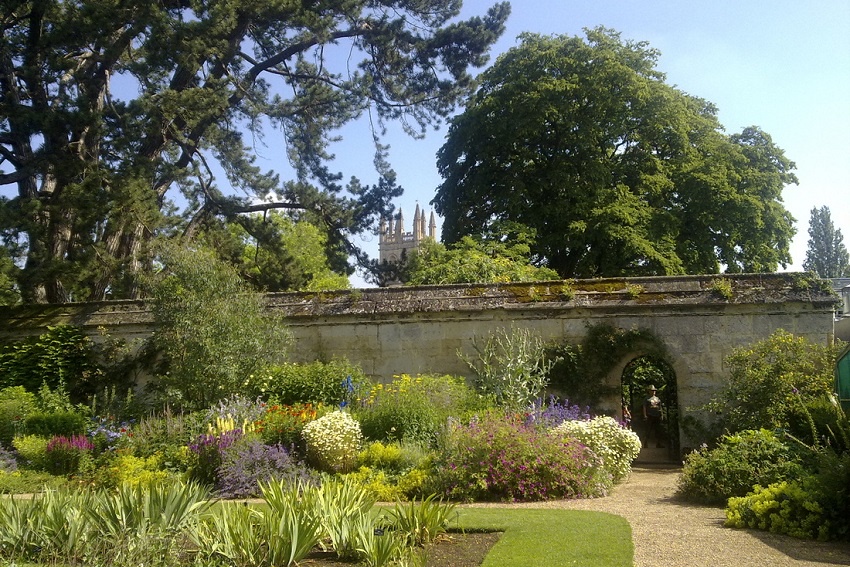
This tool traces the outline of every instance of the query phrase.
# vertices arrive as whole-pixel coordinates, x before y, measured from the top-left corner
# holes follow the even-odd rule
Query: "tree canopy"
[[[850,258],[844,244],[842,232],[834,226],[829,208],[825,206],[820,208],[812,208],[810,218],[808,247],[803,265],[804,270],[813,272],[823,278],[834,278],[850,276]]]
[[[157,236],[193,238],[203,223],[215,215],[229,222],[244,212],[277,208],[310,212],[327,231],[329,245],[365,263],[367,257],[351,243],[351,235],[377,229],[377,219],[391,212],[390,200],[401,193],[381,139],[386,123],[397,120],[414,136],[445,118],[475,85],[469,67],[485,65],[488,50],[502,32],[510,5],[497,3],[483,16],[455,22],[462,0],[366,0],[295,2],[284,0],[163,0],[154,2],[127,0],[14,0],[5,3],[0,23],[0,184],[16,191],[0,199],[0,233],[17,269],[1,272],[12,277],[24,301],[61,301],[138,296],[138,275],[151,265],[151,240]],[[340,128],[367,113],[373,127],[377,183],[368,186],[333,169],[331,147]],[[286,171],[264,171],[255,163],[256,147],[266,145]],[[281,137],[265,138],[273,130]]]
[[[428,239],[423,242],[418,250],[407,258],[403,276],[407,283],[413,285],[437,285],[461,283],[496,283],[538,281],[558,279],[558,275],[551,269],[535,266],[530,259],[530,242],[533,238],[533,233],[512,223],[496,226],[497,234],[465,236],[459,241],[449,246]]]
[[[586,31],[586,37],[522,35],[520,45],[503,54],[481,77],[481,84],[462,114],[453,119],[445,143],[438,153],[438,168],[444,180],[431,203],[444,218],[443,240],[450,244],[502,220],[516,221],[537,231],[531,254],[564,277],[581,277],[699,273],[772,271],[790,261],[788,246],[794,232],[793,219],[781,202],[784,186],[797,182],[793,165],[765,132],[752,126],[733,136],[724,133],[712,104],[668,85],[656,65],[660,53],[643,42],[624,41],[615,31],[599,28]]]

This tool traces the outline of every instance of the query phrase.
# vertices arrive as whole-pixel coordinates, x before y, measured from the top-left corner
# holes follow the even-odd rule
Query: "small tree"
[[[234,393],[253,393],[254,378],[265,365],[283,361],[290,336],[279,316],[265,312],[262,294],[249,291],[232,266],[217,260],[211,251],[204,249],[191,249],[168,245],[161,250],[162,269],[152,281],[153,312],[157,326],[150,343],[160,358],[158,386],[178,403],[191,408],[201,408]]]
[[[803,264],[804,269],[815,273],[822,278],[834,278],[847,276],[850,272],[850,258],[843,242],[843,236],[840,229],[836,229],[832,221],[829,207],[824,206],[819,209],[814,207],[811,211],[810,223],[808,231],[809,237],[806,258]]]

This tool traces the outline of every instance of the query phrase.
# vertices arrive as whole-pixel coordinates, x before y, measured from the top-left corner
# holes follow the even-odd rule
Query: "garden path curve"
[[[725,516],[722,508],[691,505],[675,499],[676,481],[682,469],[678,468],[647,466],[635,468],[629,479],[616,487],[609,496],[603,498],[516,504],[511,506],[522,507],[582,509],[607,512],[625,517],[632,527],[636,567],[817,567],[850,566],[850,544],[812,542],[754,530],[738,530],[723,527]]]

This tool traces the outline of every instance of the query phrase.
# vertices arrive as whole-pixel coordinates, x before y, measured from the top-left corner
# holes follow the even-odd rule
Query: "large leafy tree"
[[[0,200],[0,229],[7,249],[17,251],[17,284],[24,300],[57,302],[113,296],[136,297],[139,274],[150,262],[149,242],[156,234],[194,236],[199,226],[213,215],[231,221],[237,214],[274,207],[310,211],[325,224],[334,243],[364,261],[362,253],[349,245],[351,235],[375,228],[376,219],[391,212],[390,199],[401,194],[380,139],[385,121],[398,120],[415,136],[448,114],[474,84],[468,67],[484,65],[487,51],[500,34],[509,11],[508,3],[497,4],[482,17],[454,23],[462,0],[363,0],[296,2],[289,0],[11,0],[4,3],[0,23],[0,182],[17,191]],[[369,112],[374,129],[378,183],[366,186],[353,178],[348,183],[332,168],[330,144],[340,127]],[[253,144],[261,144],[272,127],[281,135],[267,144],[288,171],[264,172],[255,164]]]
[[[795,183],[794,166],[766,133],[753,126],[731,137],[723,132],[713,105],[666,84],[656,65],[659,53],[645,43],[623,41],[615,31],[600,28],[587,31],[586,38],[527,34],[482,75],[481,85],[463,113],[453,120],[444,146],[438,152],[438,168],[444,179],[432,204],[444,217],[443,240],[450,243],[481,232],[496,221],[512,220],[537,230],[531,253],[564,277],[716,273],[724,266],[729,271],[772,271],[790,261],[788,248],[794,220],[782,204],[781,193],[786,184]]]
[[[815,273],[824,278],[836,278],[850,275],[850,260],[847,249],[844,244],[842,232],[834,226],[829,208],[825,206],[820,208],[812,208],[810,218],[808,247],[803,265],[804,269]]]
[[[538,281],[558,279],[558,274],[549,268],[535,266],[530,257],[530,244],[534,236],[533,231],[513,223],[497,224],[495,234],[465,236],[458,242],[448,246],[429,239],[423,242],[419,249],[408,258],[404,271],[404,279],[410,285],[437,285],[463,283],[497,283]]]

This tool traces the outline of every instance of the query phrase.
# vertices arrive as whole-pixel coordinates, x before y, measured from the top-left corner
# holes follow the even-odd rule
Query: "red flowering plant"
[[[303,443],[301,435],[304,427],[312,421],[328,413],[328,408],[321,404],[302,403],[289,405],[273,404],[266,406],[266,410],[260,419],[256,421],[254,431],[260,435],[264,443],[268,445],[281,445],[298,453],[303,451]]]

